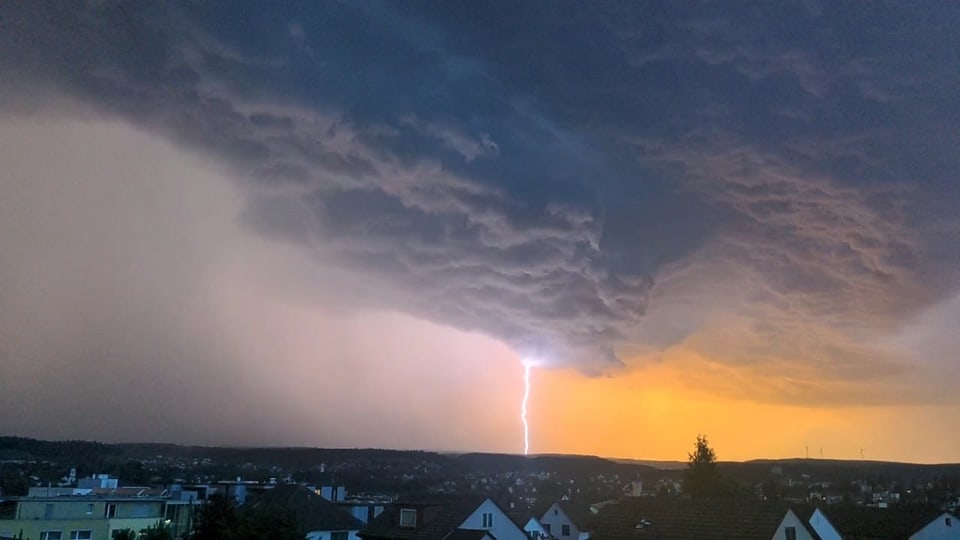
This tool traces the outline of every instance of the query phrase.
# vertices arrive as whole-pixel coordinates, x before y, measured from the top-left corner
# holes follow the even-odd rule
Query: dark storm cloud
[[[382,302],[408,312],[503,338],[520,352],[594,371],[616,364],[626,351],[679,345],[720,317],[737,323],[733,344],[706,337],[692,346],[730,365],[769,366],[786,361],[811,368],[808,377],[841,381],[894,376],[909,369],[911,360],[870,346],[874,336],[893,330],[957,283],[940,243],[926,231],[957,199],[959,133],[957,8],[951,5],[837,5],[810,1],[775,5],[704,3],[662,6],[551,4],[334,4],[286,9],[244,7],[12,3],[2,7],[8,30],[0,44],[6,76],[0,83],[19,93],[43,83],[81,97],[101,109],[229,163],[250,194],[244,222],[258,232],[312,249],[333,250],[341,264],[380,279],[398,292]],[[812,399],[806,380],[788,400]],[[698,291],[693,302],[682,291]]]

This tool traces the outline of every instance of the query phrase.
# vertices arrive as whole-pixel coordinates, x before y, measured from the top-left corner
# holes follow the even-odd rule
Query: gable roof
[[[400,499],[386,508],[382,513],[359,532],[359,536],[366,539],[417,540],[444,540],[456,531],[488,497],[487,496],[434,496]],[[400,509],[413,509],[417,511],[417,524],[413,527],[400,527]]]
[[[535,526],[538,526],[542,528],[542,524],[539,518],[535,516],[530,516],[526,518],[526,519],[519,527],[523,528],[529,525],[532,521]],[[519,522],[515,520],[515,523],[519,523]]]
[[[840,505],[820,509],[830,523],[845,539],[858,540],[904,540],[943,514],[940,510],[904,507],[877,508],[847,505]]]
[[[576,528],[582,531],[591,530],[595,526],[597,514],[591,511],[588,505],[575,503],[571,501],[554,501],[545,507],[541,506],[541,510],[534,515],[541,521],[550,511],[555,505],[566,514]]]
[[[445,540],[482,540],[489,539],[496,540],[496,537],[491,532],[484,530],[460,529],[456,529],[445,537]]]
[[[810,522],[810,517],[812,517],[812,511],[805,507],[801,507],[793,506],[788,509],[788,512],[792,513],[799,521],[802,525],[804,529],[810,536],[814,540],[822,540],[818,532],[814,528]],[[786,513],[782,520],[786,520],[788,515]]]
[[[254,508],[267,510],[278,509],[292,511],[300,523],[304,526],[306,531],[345,531],[358,530],[363,527],[363,523],[352,515],[308,488],[295,485],[282,485],[267,491],[249,503]]]
[[[747,503],[725,500],[695,500],[679,498],[626,498],[601,510],[598,517],[598,525],[591,536],[591,540],[729,540],[770,540],[786,515],[788,507],[782,504],[751,502]]]
[[[577,504],[570,501],[562,501],[557,503],[560,507],[567,515],[578,529],[582,531],[592,529],[596,524],[596,519],[597,515],[591,511],[588,505]]]
[[[514,511],[505,512],[508,518],[520,529],[524,529],[531,520],[536,520],[539,524],[539,518],[535,515],[533,515],[528,512],[514,510]]]

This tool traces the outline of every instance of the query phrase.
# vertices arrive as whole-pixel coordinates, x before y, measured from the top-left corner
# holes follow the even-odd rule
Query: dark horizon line
[[[654,466],[658,464],[677,466],[686,465],[687,460],[651,459],[628,457],[613,457],[590,454],[580,454],[556,452],[532,453],[528,454],[486,451],[458,450],[444,450],[417,448],[311,446],[297,445],[281,446],[259,445],[216,445],[147,441],[125,441],[107,442],[83,439],[45,439],[19,435],[10,435],[0,434],[0,439],[19,439],[47,443],[84,443],[108,446],[170,446],[183,448],[241,450],[305,450],[414,452],[431,453],[448,456],[471,455],[506,456],[524,458],[560,457],[567,458],[598,459],[620,463]],[[798,457],[779,458],[759,457],[744,460],[718,460],[717,464],[779,463],[795,463],[799,462],[814,463],[880,464],[932,467],[939,466],[960,466],[960,462],[939,462],[931,463],[866,459]]]

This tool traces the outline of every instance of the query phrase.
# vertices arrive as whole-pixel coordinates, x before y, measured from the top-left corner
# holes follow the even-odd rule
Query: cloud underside
[[[18,95],[6,112],[19,115],[50,106],[40,87],[91,106],[86,114],[123,120],[225,164],[243,192],[242,224],[250,231],[367,279],[370,288],[352,298],[356,306],[388,308],[501,339],[522,355],[599,374],[682,347],[704,360],[689,366],[691,384],[734,395],[743,393],[734,373],[772,381],[769,391],[746,392],[759,400],[820,404],[949,401],[946,392],[914,393],[908,389],[932,379],[936,363],[890,344],[890,339],[950,289],[916,207],[932,193],[903,175],[884,125],[906,122],[906,105],[922,88],[861,51],[846,51],[835,61],[789,43],[763,48],[721,17],[677,23],[689,40],[648,46],[628,32],[626,17],[587,21],[609,28],[615,66],[643,84],[628,88],[604,71],[591,86],[566,71],[583,59],[560,65],[552,93],[525,78],[492,48],[479,59],[442,46],[444,38],[381,25],[380,60],[320,35],[306,23],[285,21],[257,47],[241,47],[180,12],[106,4],[82,10],[74,6],[8,6],[14,34],[1,42],[3,57],[13,59]],[[885,115],[884,121],[829,121],[854,109]],[[649,80],[689,89],[679,97]],[[345,29],[359,15],[344,7]],[[716,86],[694,84],[696,76],[716,80]],[[931,66],[930,77],[946,77]],[[826,16],[814,9],[803,17]]]

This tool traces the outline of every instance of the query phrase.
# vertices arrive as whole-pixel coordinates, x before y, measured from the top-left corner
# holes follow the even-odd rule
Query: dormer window
[[[416,527],[417,521],[417,511],[414,509],[400,509],[400,527]]]

